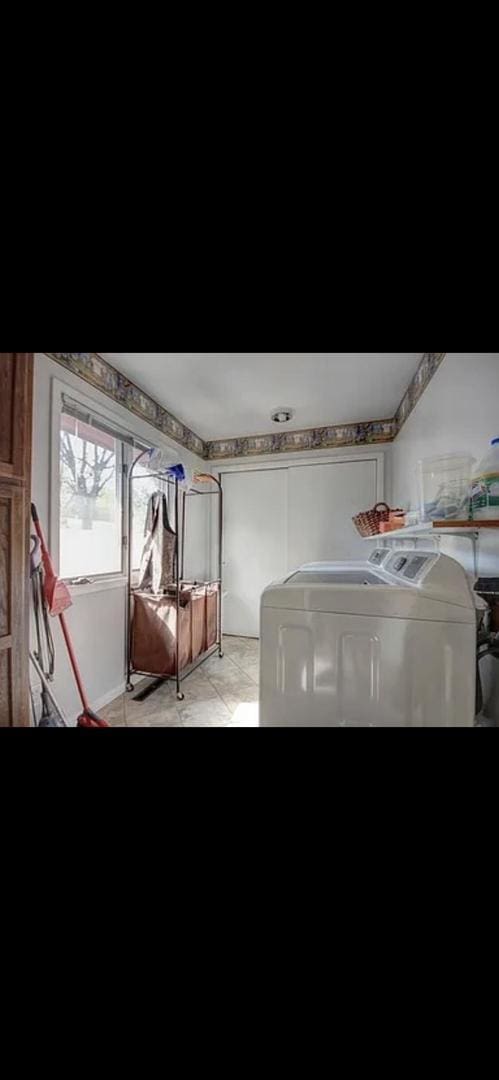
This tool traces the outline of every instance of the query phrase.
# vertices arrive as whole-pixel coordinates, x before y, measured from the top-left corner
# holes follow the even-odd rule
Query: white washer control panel
[[[421,581],[439,556],[428,552],[418,553],[411,551],[399,552],[392,553],[390,558],[383,563],[383,569],[389,573],[414,583]]]
[[[402,550],[394,551],[393,549],[379,548],[372,552],[368,560],[371,565],[377,567],[398,578],[402,578],[406,581],[417,584],[425,578],[427,573],[439,558],[438,554],[430,552],[419,552],[411,550]]]
[[[381,567],[387,560],[391,553],[391,549],[380,549],[375,550],[370,556],[368,562],[376,566]]]

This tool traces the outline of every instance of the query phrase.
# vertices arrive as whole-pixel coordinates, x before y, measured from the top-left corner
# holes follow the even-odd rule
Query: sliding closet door
[[[261,592],[270,583],[286,573],[287,521],[287,471],[283,469],[227,473],[223,477],[225,515],[224,540],[224,633],[253,637],[259,637],[259,613]]]
[[[307,562],[365,558],[368,554],[368,547],[357,534],[351,519],[359,511],[373,506],[377,500],[377,460],[368,458],[354,461],[304,465],[223,474],[225,504],[224,633],[258,637],[260,598],[266,586]]]
[[[377,500],[377,461],[367,459],[353,462],[340,462],[329,464],[314,464],[289,468],[289,499],[288,520],[289,524],[288,553],[289,571],[307,562],[365,558],[368,552],[365,542],[360,538],[351,520],[359,511],[373,506]]]
[[[29,724],[28,645],[28,618],[27,601],[31,442],[32,388],[32,354],[0,353],[0,726],[21,726]]]

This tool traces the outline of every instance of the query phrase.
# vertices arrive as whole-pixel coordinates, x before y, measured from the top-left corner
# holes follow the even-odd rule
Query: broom
[[[111,726],[105,721],[100,719],[92,712],[86,695],[64,612],[73,604],[68,587],[56,576],[48,549],[46,545],[36,506],[32,503],[31,508],[32,518],[38,538],[40,542],[44,574],[44,597],[50,615],[59,619],[67,650],[82,705],[82,712],[78,718],[77,726],[88,728],[102,728]]]

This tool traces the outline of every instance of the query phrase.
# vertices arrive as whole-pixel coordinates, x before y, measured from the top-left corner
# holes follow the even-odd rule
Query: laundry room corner
[[[0,728],[493,728],[499,725],[499,354],[416,353],[0,353]]]

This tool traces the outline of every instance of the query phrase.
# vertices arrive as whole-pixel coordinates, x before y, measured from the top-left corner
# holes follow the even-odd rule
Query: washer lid
[[[347,570],[332,570],[327,567],[322,570],[304,568],[294,573],[291,577],[287,579],[287,583],[313,585],[311,584],[330,585],[384,585],[388,584],[379,575],[372,573],[371,569]]]
[[[375,568],[372,563],[308,564],[281,581],[270,586],[262,595],[262,606],[301,611],[313,611],[406,619],[476,623],[474,597],[464,570],[456,561],[433,552],[417,553],[404,551],[391,552],[382,569]]]

